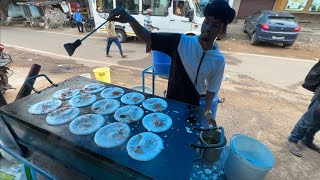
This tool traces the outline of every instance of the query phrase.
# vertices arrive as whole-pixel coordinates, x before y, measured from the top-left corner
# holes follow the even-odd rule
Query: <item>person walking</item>
[[[106,51],[106,57],[112,58],[111,57],[113,56],[109,55],[110,48],[113,42],[118,46],[120,52],[121,58],[124,58],[128,56],[126,55],[124,55],[122,49],[121,44],[117,36],[115,29],[115,22],[113,21],[109,21],[106,25],[106,29],[108,32],[107,44]]]
[[[307,111],[296,124],[289,137],[288,136],[287,146],[288,150],[293,154],[299,157],[303,156],[297,143],[300,142],[309,148],[319,153],[320,153],[320,147],[313,142],[315,134],[320,130],[320,60],[310,71],[306,77],[304,82],[303,87],[315,93],[312,99]]]
[[[84,32],[83,29],[83,20],[85,19],[81,14],[79,9],[77,9],[77,10],[73,15],[73,17],[77,24],[78,31],[82,33]]]
[[[147,9],[146,12],[146,16],[144,18],[144,25],[145,29],[146,29],[150,32],[154,29],[160,30],[159,29],[159,28],[152,25],[152,21],[151,16],[153,11],[151,10],[153,9]],[[146,46],[146,53],[150,53],[151,51],[151,47],[148,43]]]
[[[200,102],[200,94],[205,93],[206,99],[206,108],[204,115],[208,123],[216,127],[216,122],[211,111],[213,102],[213,98],[217,95],[220,88],[223,76],[225,64],[225,59],[218,47],[216,40],[225,25],[231,23],[235,16],[235,10],[230,7],[228,3],[223,0],[216,0],[208,3],[204,9],[204,20],[201,27],[201,34],[198,36],[188,36],[184,34],[172,33],[152,33],[148,30],[139,24],[139,22],[127,12],[121,8],[113,10],[110,17],[113,21],[117,21],[121,23],[129,23],[138,38],[144,41],[152,47],[152,50],[157,50],[169,55],[171,58],[171,63],[167,94],[167,98],[173,99],[179,101],[189,104],[199,106]]]

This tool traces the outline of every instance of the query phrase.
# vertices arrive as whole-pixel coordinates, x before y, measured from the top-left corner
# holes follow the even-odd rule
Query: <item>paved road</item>
[[[280,88],[302,93],[306,93],[306,91],[299,87],[306,74],[315,63],[315,61],[285,58],[251,54],[227,52],[224,52],[228,61],[230,62],[226,67],[226,73],[247,75],[257,80]],[[105,39],[102,37],[92,37],[83,42],[83,43],[76,51],[72,59],[76,60],[89,66],[115,65],[119,65],[123,68],[129,68],[139,70],[141,70],[147,67],[151,64],[151,55],[145,53],[145,45],[138,41],[132,41],[122,44],[124,51],[129,57],[126,59],[120,59],[117,48],[114,44],[111,53],[115,57],[111,59],[105,57]],[[80,35],[76,33],[70,34],[70,29],[68,33],[29,30],[16,28],[2,28],[0,34],[0,41],[5,44],[18,48],[22,48],[42,54],[63,58],[67,58],[67,54],[63,46],[64,43],[71,42],[84,36],[83,34]]]

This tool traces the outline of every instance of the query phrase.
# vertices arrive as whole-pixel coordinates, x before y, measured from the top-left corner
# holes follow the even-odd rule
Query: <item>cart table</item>
[[[203,108],[190,105],[170,99],[164,99],[168,102],[168,107],[163,113],[167,114],[172,118],[173,122],[172,128],[162,133],[157,133],[162,139],[164,143],[164,150],[154,159],[147,162],[136,161],[129,156],[126,149],[126,142],[120,146],[108,149],[97,146],[94,142],[94,134],[83,136],[78,136],[71,133],[69,129],[69,124],[58,126],[50,126],[45,121],[46,115],[33,115],[28,113],[28,109],[31,105],[44,100],[51,99],[52,94],[61,89],[73,87],[81,88],[86,84],[98,81],[78,76],[62,82],[56,87],[50,87],[43,90],[39,93],[33,94],[0,108],[0,121],[4,121],[7,125],[16,142],[31,149],[37,150],[69,167],[73,168],[78,171],[92,178],[99,179],[115,178],[164,179],[188,179],[190,176],[195,150],[191,148],[190,144],[197,142],[199,136],[198,132],[191,132],[187,129],[200,124],[203,119]],[[131,129],[131,134],[129,138],[139,133],[147,131],[141,123],[134,123],[129,125]],[[92,113],[90,107],[81,108],[81,114]],[[112,114],[105,116],[106,123],[115,121]],[[134,91],[133,90],[122,87],[126,93]],[[144,93],[146,99],[155,96]],[[115,85],[104,83],[108,87],[114,87]],[[67,105],[68,101],[64,101],[63,105]],[[103,99],[97,93],[98,99]],[[145,115],[152,112],[145,111]]]

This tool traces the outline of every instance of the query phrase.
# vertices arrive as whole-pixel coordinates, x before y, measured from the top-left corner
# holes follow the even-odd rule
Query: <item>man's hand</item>
[[[125,10],[122,8],[117,8],[113,10],[112,10],[110,15],[107,20],[112,21],[114,21],[122,23],[129,23],[134,32],[140,40],[141,40],[147,43],[147,44],[151,44],[151,32],[150,32],[146,29],[133,17]]]
[[[122,23],[128,23],[132,21],[134,19],[125,9],[121,8],[117,8],[113,10],[112,10],[110,14],[110,15],[107,20],[112,21],[116,21]]]
[[[205,115],[206,119],[208,123],[209,125],[210,123],[213,127],[217,126],[216,122],[212,116],[212,115],[213,114],[209,113]]]

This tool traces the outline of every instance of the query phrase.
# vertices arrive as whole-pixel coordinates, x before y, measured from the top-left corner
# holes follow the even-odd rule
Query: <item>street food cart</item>
[[[94,141],[94,134],[83,136],[78,136],[71,133],[69,129],[69,124],[57,126],[50,126],[45,121],[46,115],[33,115],[28,112],[28,108],[34,104],[51,98],[53,93],[61,89],[73,87],[80,88],[87,84],[98,81],[78,76],[77,76],[16,101],[0,108],[0,120],[5,123],[18,146],[39,151],[49,157],[56,160],[66,166],[74,169],[91,178],[98,179],[119,178],[146,179],[189,179],[194,165],[194,159],[197,153],[191,145],[198,142],[200,132],[192,129],[195,127],[199,127],[204,119],[204,109],[173,100],[164,98],[168,104],[168,108],[163,112],[171,117],[173,122],[170,129],[161,133],[157,133],[163,141],[164,150],[153,160],[144,162],[135,160],[130,157],[126,150],[126,143],[114,148],[103,148],[96,145]],[[147,131],[139,122],[129,124],[131,131],[131,136]],[[115,121],[112,115],[105,115],[106,124]],[[81,114],[91,113],[90,107],[81,108]],[[127,93],[132,92],[133,90],[121,87]],[[106,87],[115,87],[115,85],[104,83]],[[154,97],[154,95],[144,94],[146,98]],[[144,116],[151,113],[145,110]],[[97,93],[98,99],[102,99]],[[62,103],[66,105],[67,101]]]

